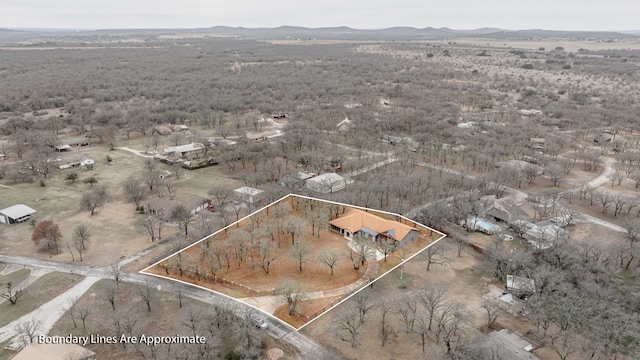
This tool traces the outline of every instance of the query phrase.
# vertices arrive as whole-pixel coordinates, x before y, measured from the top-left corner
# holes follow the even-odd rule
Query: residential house
[[[280,181],[280,185],[292,189],[297,190],[303,187],[305,183],[305,181],[315,176],[315,173],[299,172],[295,173],[297,174],[290,175],[283,177]]]
[[[332,193],[339,191],[345,188],[347,184],[347,180],[343,177],[335,173],[326,173],[321,175],[310,178],[305,182],[305,187],[310,190],[314,192],[325,194]]]
[[[567,238],[569,234],[569,232],[554,224],[549,221],[543,221],[535,224],[529,223],[527,227],[527,231],[523,234],[523,238],[530,244],[537,249],[546,249],[552,246],[554,242],[560,239]]]
[[[23,222],[31,218],[32,213],[33,215],[37,211],[23,204],[17,204],[0,210],[0,223],[12,224],[17,223]]]
[[[72,140],[68,141],[67,144],[72,147],[79,147],[88,146],[92,144],[91,139],[87,137],[83,137],[85,138],[79,138]]]
[[[197,196],[185,201],[162,198],[153,198],[146,206],[146,212],[150,214],[158,216],[168,221],[174,209],[179,206],[182,206],[193,215],[207,208],[210,204],[209,198],[208,199]]]
[[[601,134],[594,139],[594,142],[601,145],[608,145],[612,148],[614,152],[618,152],[622,151],[627,144],[627,140],[623,137],[609,131],[605,131],[605,132]]]
[[[187,156],[196,155],[199,153],[204,153],[206,147],[201,143],[192,143],[184,145],[169,147],[164,149],[163,152],[164,155],[173,155],[179,157],[183,157]]]
[[[244,201],[250,204],[256,203],[261,200],[264,195],[264,190],[254,188],[245,186],[234,190],[235,194]]]
[[[85,348],[77,344],[49,344],[34,342],[32,342],[25,347],[13,357],[13,360],[63,360],[67,359],[80,360],[90,360],[95,359],[95,352]]]
[[[500,221],[508,224],[520,219],[528,217],[516,204],[510,197],[505,197],[497,199],[495,195],[489,195],[481,198],[483,209],[485,215],[493,217],[496,221]]]
[[[90,157],[84,157],[82,158],[59,159],[56,160],[58,168],[61,170],[71,168],[75,168],[85,166],[92,166],[96,162]]]
[[[71,151],[72,149],[70,145],[68,144],[57,144],[59,145],[54,145],[53,147],[55,151],[62,152]]]
[[[393,220],[389,220],[362,210],[350,208],[340,217],[329,222],[331,230],[341,234],[350,239],[357,235],[362,235],[370,237],[374,241],[378,242],[384,239],[394,239],[398,248],[412,243],[418,240],[420,233],[415,227]]]
[[[160,135],[168,135],[172,133],[172,131],[169,127],[160,125],[154,128],[153,133],[156,134],[156,133]]]
[[[506,282],[506,291],[510,292],[519,297],[523,295],[532,295],[535,291],[535,283],[533,279],[517,276],[511,275],[507,275]]]

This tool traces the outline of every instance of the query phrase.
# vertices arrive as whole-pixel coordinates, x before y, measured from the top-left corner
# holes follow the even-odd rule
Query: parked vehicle
[[[266,329],[268,327],[268,323],[262,318],[254,314],[249,315],[249,317],[252,324],[258,328],[262,329]]]

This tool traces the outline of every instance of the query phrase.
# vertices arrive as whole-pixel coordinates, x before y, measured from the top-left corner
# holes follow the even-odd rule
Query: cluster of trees
[[[252,311],[228,301],[220,301],[212,306],[197,303],[187,298],[181,291],[177,291],[175,298],[165,296],[147,282],[141,285],[125,284],[125,272],[117,264],[109,269],[113,280],[103,280],[99,285],[99,295],[109,308],[96,312],[95,305],[85,299],[72,298],[65,309],[71,330],[75,335],[108,332],[119,338],[123,336],[132,337],[147,336],[152,324],[157,321],[159,312],[166,312],[171,305],[178,308],[170,312],[174,318],[170,325],[157,334],[180,334],[186,336],[204,336],[206,340],[204,344],[191,344],[178,346],[167,344],[151,344],[121,343],[117,348],[110,345],[110,351],[121,357],[130,356],[157,359],[209,359],[226,358],[231,359],[258,358],[265,349],[266,336],[251,323],[249,316]],[[28,343],[36,339],[29,334],[38,333],[39,324],[33,324],[34,330],[28,327],[19,331]]]
[[[381,346],[385,346],[399,336],[399,332],[415,337],[420,345],[422,353],[428,350],[427,346],[431,343],[440,343],[445,346],[447,354],[459,353],[465,342],[465,334],[473,323],[473,316],[466,303],[455,298],[450,292],[448,285],[428,282],[410,294],[401,298],[393,300],[382,298],[375,300],[373,290],[366,289],[355,295],[348,301],[335,317],[335,324],[333,328],[333,334],[337,339],[348,342],[353,348],[358,347],[367,328],[374,329]],[[492,309],[490,320],[495,322],[500,313]],[[376,322],[367,321],[372,315],[376,314]],[[402,324],[402,328],[396,328],[395,324]],[[391,316],[395,317],[395,321],[391,321]]]
[[[635,335],[639,330],[639,309],[633,299],[637,296],[637,288],[628,286],[619,278],[637,273],[640,269],[638,246],[638,224],[636,220],[633,225],[629,224],[629,235],[626,243],[606,246],[590,241],[574,244],[561,237],[554,239],[548,249],[524,249],[508,252],[498,245],[491,251],[490,257],[495,267],[495,273],[500,279],[510,273],[535,280],[535,292],[528,295],[526,306],[529,318],[537,328],[538,334],[546,344],[552,347],[561,359],[572,357],[606,359],[618,356],[637,357],[640,353],[640,345]]]
[[[50,257],[61,252],[60,248],[64,246],[69,250],[73,261],[75,261],[74,250],[78,255],[81,262],[82,256],[88,249],[88,243],[91,237],[91,234],[87,225],[83,224],[79,224],[73,229],[71,239],[63,243],[63,236],[58,224],[50,220],[45,220],[36,223],[32,235],[32,241],[42,249],[48,252]]]

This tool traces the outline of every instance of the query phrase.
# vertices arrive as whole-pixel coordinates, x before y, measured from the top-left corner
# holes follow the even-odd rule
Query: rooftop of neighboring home
[[[52,360],[75,359],[79,360],[92,359],[94,358],[95,352],[76,344],[44,344],[33,342],[28,345],[12,358],[15,360]]]
[[[184,145],[169,147],[164,149],[163,152],[164,154],[181,153],[191,152],[196,151],[202,150],[206,147],[201,143],[192,143]]]
[[[245,186],[234,190],[236,192],[247,195],[254,196],[260,194],[264,192],[264,190],[259,189]]]

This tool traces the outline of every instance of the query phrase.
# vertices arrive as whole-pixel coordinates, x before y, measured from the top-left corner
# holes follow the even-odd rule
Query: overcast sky
[[[296,0],[107,0],[0,0],[0,28],[54,28],[77,29],[150,28],[199,28],[219,25],[253,27],[275,27],[283,25],[314,27],[347,26],[360,29],[377,29],[395,26],[430,27],[448,27],[454,29],[473,29],[483,27],[497,27],[506,29],[593,30],[639,30],[640,0],[316,0],[312,1]]]

